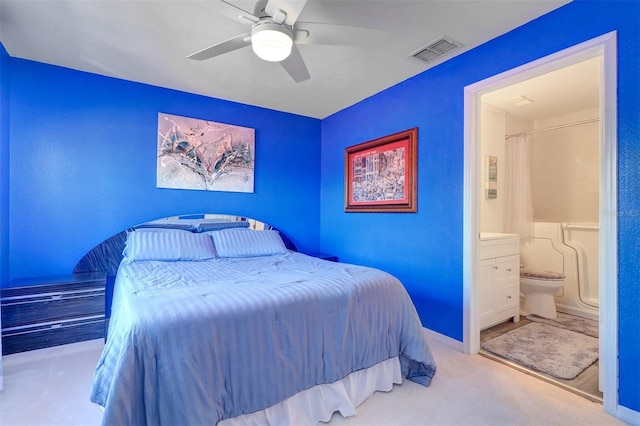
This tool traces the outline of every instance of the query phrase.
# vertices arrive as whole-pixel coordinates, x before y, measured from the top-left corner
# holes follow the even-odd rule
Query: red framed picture
[[[345,149],[345,212],[417,212],[417,127],[353,146]]]

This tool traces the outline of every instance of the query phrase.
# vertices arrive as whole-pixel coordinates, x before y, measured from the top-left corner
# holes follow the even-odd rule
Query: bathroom
[[[599,314],[599,254],[600,108],[599,89],[601,58],[595,57],[559,70],[482,95],[480,167],[483,178],[483,195],[480,200],[480,220],[482,233],[517,233],[520,237],[520,268],[557,272],[560,284],[551,291],[552,296],[546,296],[551,302],[551,315],[558,313],[597,321]],[[590,369],[590,384],[579,383],[575,386],[599,399],[597,362]],[[520,283],[520,316],[511,320],[525,319],[533,312],[526,312],[533,304],[531,296],[527,307],[521,278]],[[531,218],[517,224],[513,216],[526,216],[528,210]],[[510,320],[511,325],[497,326],[490,329],[517,326]],[[544,309],[534,315],[548,316]],[[522,148],[514,148],[508,144],[521,144]],[[513,167],[520,160],[524,166]]]

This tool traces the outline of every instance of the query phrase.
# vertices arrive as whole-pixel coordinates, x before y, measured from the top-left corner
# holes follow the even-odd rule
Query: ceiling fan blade
[[[284,11],[286,13],[286,17],[284,22],[288,25],[293,25],[297,21],[298,17],[307,3],[307,0],[269,0],[265,8],[265,12],[274,17],[277,11],[280,10]]]
[[[381,30],[359,27],[320,23],[306,22],[298,21],[295,26],[295,42],[299,44],[345,45],[378,45],[384,43],[388,36],[388,32]]]
[[[292,48],[291,54],[284,60],[280,62],[282,66],[286,71],[293,79],[295,81],[299,83],[300,82],[310,79],[310,74],[298,49],[294,44]]]
[[[242,23],[255,23],[259,21],[259,18],[252,13],[223,0],[213,1],[203,2],[204,5],[215,12],[232,20]]]
[[[251,34],[246,33],[227,40],[204,49],[189,55],[188,58],[198,60],[204,60],[236,50],[251,44]]]

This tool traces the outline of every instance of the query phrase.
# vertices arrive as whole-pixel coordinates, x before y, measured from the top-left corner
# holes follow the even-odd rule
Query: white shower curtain
[[[521,242],[528,242],[533,237],[533,212],[530,171],[530,136],[523,133],[509,137],[506,141],[505,152],[505,232],[518,234]]]

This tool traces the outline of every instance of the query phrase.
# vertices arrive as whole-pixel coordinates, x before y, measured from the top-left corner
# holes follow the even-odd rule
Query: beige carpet
[[[357,409],[358,416],[343,418],[336,412],[327,426],[424,426],[473,425],[581,425],[614,426],[626,424],[603,412],[603,406],[553,385],[478,355],[469,356],[433,341],[431,347],[438,366],[438,371],[430,387],[426,388],[409,381],[397,386],[390,392],[377,392]],[[101,410],[89,401],[88,395],[92,376],[103,345],[101,339],[3,357],[5,390],[0,393],[0,425],[8,426],[99,426],[102,418]]]
[[[489,340],[482,344],[482,348],[488,351],[521,364],[535,370],[560,379],[572,380],[599,358],[598,339],[590,336],[539,322],[532,322]]]

